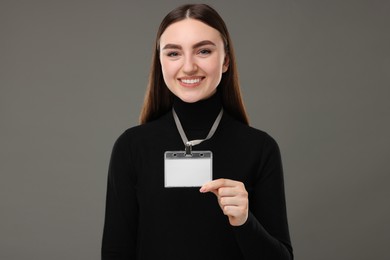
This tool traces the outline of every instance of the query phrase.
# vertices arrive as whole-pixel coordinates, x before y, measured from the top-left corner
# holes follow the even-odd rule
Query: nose
[[[184,60],[184,63],[182,69],[185,74],[191,75],[195,73],[196,73],[197,69],[197,65],[192,56],[186,56]]]

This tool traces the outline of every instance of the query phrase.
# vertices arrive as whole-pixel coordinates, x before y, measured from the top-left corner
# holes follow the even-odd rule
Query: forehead
[[[168,26],[166,30],[163,33],[160,38],[160,46],[167,44],[177,44],[181,45],[192,44],[202,41],[207,40],[213,41],[216,45],[223,44],[222,38],[219,31],[208,25],[200,21],[193,19],[185,19],[174,23]]]

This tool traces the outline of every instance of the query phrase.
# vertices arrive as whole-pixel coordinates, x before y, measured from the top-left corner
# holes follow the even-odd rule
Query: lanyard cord
[[[188,141],[188,140],[187,136],[186,136],[180,121],[174,109],[172,107],[172,111],[176,125],[184,144],[185,144],[186,152],[187,154],[191,154],[191,147],[195,145],[199,144],[206,140],[210,139],[214,134],[221,120],[223,114],[223,110],[222,108],[218,115],[210,130],[210,131],[205,139],[200,139]]]

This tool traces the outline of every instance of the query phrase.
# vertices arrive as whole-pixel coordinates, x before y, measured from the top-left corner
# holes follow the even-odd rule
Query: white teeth
[[[182,79],[181,81],[184,83],[188,84],[192,84],[199,83],[200,82],[200,78],[196,79]]]

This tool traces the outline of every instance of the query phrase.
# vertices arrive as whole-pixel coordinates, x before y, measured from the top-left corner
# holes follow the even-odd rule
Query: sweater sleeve
[[[112,151],[108,173],[108,181],[106,199],[106,206],[104,227],[101,252],[102,260],[125,259],[135,259],[136,255],[136,247],[138,212],[138,208],[134,182],[134,178],[130,175],[132,172],[130,161],[130,151],[126,135],[122,134],[115,143]]]
[[[248,220],[241,226],[233,227],[236,239],[246,260],[264,259],[283,260],[292,260],[293,256],[288,227],[284,186],[282,163],[279,148],[276,142],[269,135],[263,147],[262,158],[259,167],[259,174],[249,198],[249,213]]]

